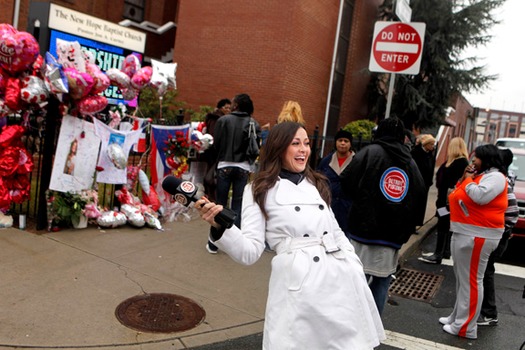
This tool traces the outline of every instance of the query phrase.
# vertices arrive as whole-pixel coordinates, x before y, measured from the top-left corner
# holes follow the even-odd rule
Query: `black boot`
[[[442,257],[436,254],[434,254],[432,255],[427,257],[423,256],[417,259],[426,263],[433,264],[441,264],[442,260]]]

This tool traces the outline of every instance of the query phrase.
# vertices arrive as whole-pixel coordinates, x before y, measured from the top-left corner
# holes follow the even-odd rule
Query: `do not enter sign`
[[[424,23],[379,22],[376,22],[374,30],[374,39],[370,59],[369,70],[373,72],[385,72],[407,74],[418,74],[420,69],[421,58],[423,47],[423,42],[426,24]]]

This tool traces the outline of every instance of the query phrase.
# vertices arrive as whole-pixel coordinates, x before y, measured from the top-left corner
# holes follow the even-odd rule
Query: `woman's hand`
[[[474,165],[473,164],[469,164],[465,169],[464,173],[461,179],[460,178],[460,182],[464,181],[467,178],[474,178],[476,174],[476,169]]]
[[[195,203],[194,207],[198,210],[200,215],[202,219],[206,221],[212,226],[218,229],[222,226],[216,223],[214,219],[217,214],[223,210],[223,206],[209,201],[207,198],[203,197],[196,202]]]

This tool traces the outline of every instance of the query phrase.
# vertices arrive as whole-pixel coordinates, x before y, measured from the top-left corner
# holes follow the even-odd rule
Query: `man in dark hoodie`
[[[416,226],[422,225],[424,217],[426,188],[422,177],[408,149],[404,144],[405,130],[403,123],[395,116],[380,121],[373,142],[357,153],[349,165],[340,176],[342,189],[353,201],[348,218],[348,227],[351,240],[362,263],[379,312],[382,313],[387,297],[392,274],[396,271],[398,264],[398,251],[415,231]]]

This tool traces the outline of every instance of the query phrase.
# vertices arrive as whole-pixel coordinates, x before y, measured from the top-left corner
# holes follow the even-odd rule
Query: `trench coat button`
[[[299,206],[296,206],[295,209],[295,211],[299,212],[301,209]]]
[[[313,259],[314,262],[317,262],[321,259],[317,256],[315,256]]]
[[[303,237],[309,237],[309,234],[304,234]]]
[[[328,234],[328,232],[326,231],[324,231],[323,234],[324,235]]]
[[[319,205],[319,209],[322,210],[324,210],[324,205]]]

